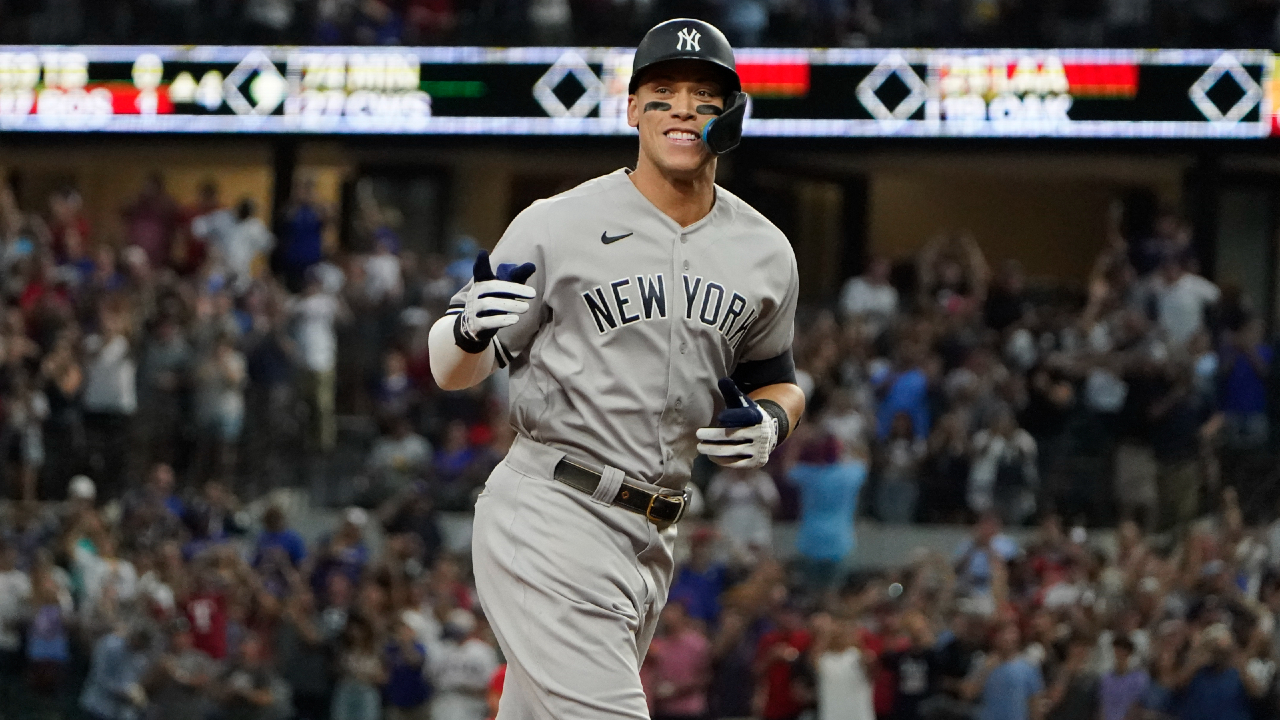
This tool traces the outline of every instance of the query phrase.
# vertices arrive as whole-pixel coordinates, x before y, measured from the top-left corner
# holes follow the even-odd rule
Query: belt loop
[[[601,473],[601,479],[592,495],[592,499],[606,505],[612,505],[624,478],[624,473],[616,468],[605,466]]]

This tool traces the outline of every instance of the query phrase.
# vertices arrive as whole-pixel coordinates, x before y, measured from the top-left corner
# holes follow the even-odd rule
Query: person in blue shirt
[[[271,506],[263,515],[263,530],[258,539],[253,561],[253,567],[258,568],[262,563],[268,553],[277,548],[284,553],[295,568],[299,566],[306,557],[306,543],[298,532],[287,527],[284,513],[279,507]]]
[[[967,699],[978,701],[976,720],[1031,720],[1041,714],[1035,709],[1045,688],[1039,668],[1027,660],[1021,653],[1021,635],[1016,623],[1008,622],[999,627],[995,634],[992,650],[981,667],[963,684],[963,693]]]
[[[910,417],[917,438],[927,438],[930,430],[929,393],[929,379],[924,367],[926,348],[918,341],[902,342],[894,369],[877,382],[876,392],[879,399],[877,411],[877,437],[881,440],[887,439],[892,428],[894,417],[902,412]]]
[[[84,684],[80,699],[80,707],[92,720],[137,720],[142,717],[146,701],[146,694],[141,684],[149,666],[147,651],[151,643],[150,635],[143,629],[129,630],[122,628],[99,639],[93,649],[89,674]]]
[[[384,651],[384,663],[387,670],[387,679],[383,689],[383,701],[391,720],[410,720],[423,717],[433,690],[425,679],[426,647],[416,639],[413,629],[401,620],[395,625],[393,638],[389,640]]]
[[[1223,624],[1215,624],[1206,628],[1197,635],[1178,675],[1174,706],[1175,716],[1181,720],[1253,720],[1252,701],[1264,695],[1267,689],[1266,685],[1245,671],[1243,654],[1238,651],[1230,628]]]
[[[714,626],[720,613],[719,597],[727,585],[727,571],[725,565],[713,559],[713,549],[716,533],[712,528],[700,528],[692,534],[690,541],[690,557],[678,570],[669,592],[669,602],[680,602],[685,608],[689,616],[702,621],[710,627]]]
[[[1268,384],[1274,353],[1273,349],[1263,342],[1263,326],[1261,320],[1255,318],[1247,322],[1241,329],[1224,333],[1225,341],[1220,353],[1219,371],[1220,375],[1219,410],[1225,414],[1224,441],[1230,446],[1241,449],[1253,449],[1263,446],[1269,438],[1269,420],[1267,412]]]
[[[798,461],[787,470],[787,478],[800,492],[799,528],[796,543],[807,588],[812,592],[823,593],[837,589],[844,580],[848,570],[848,561],[855,548],[854,521],[859,493],[868,476],[865,456],[848,452],[839,438],[826,433],[804,445]]]
[[[300,292],[305,284],[307,270],[322,261],[324,231],[330,219],[329,211],[316,197],[316,184],[314,178],[303,177],[295,184],[293,194],[285,210],[283,241],[279,250],[279,262],[287,285],[291,292]]]

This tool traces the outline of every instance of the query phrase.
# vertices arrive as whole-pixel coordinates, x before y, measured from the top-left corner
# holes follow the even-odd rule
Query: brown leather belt
[[[648,491],[630,483],[624,478],[611,504],[644,516],[656,525],[665,526],[678,522],[684,513],[687,505],[687,494],[665,495]],[[601,474],[566,458],[559,461],[554,470],[554,479],[589,495],[593,495],[602,478]]]

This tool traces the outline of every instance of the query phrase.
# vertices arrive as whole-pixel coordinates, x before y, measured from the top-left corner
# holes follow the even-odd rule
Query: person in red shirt
[[[50,217],[48,225],[54,253],[59,264],[89,256],[92,246],[90,225],[83,213],[83,198],[76,188],[67,186],[52,193],[49,198]]]
[[[910,639],[902,632],[901,625],[900,609],[896,604],[889,602],[880,602],[874,609],[874,626],[864,627],[861,632],[861,646],[878,658],[887,653],[900,653],[910,647]],[[882,720],[891,716],[894,710],[894,701],[897,691],[897,678],[892,670],[877,662],[869,670],[873,686],[873,699],[876,716]]]
[[[690,617],[685,606],[679,602],[672,602],[665,607],[661,616],[660,636],[653,639],[649,657],[653,658],[654,672],[654,709],[653,716],[655,720],[697,720],[706,716],[709,710],[708,693],[712,672],[711,647],[701,624]]]
[[[489,710],[489,714],[486,720],[496,720],[498,709],[504,686],[507,667],[505,663],[498,666],[491,677],[489,683],[487,690],[486,698]]]
[[[796,720],[809,704],[797,691],[797,681],[801,679],[802,658],[812,644],[812,636],[806,627],[803,614],[795,606],[784,606],[776,612],[774,629],[765,633],[758,644],[754,668],[757,679],[763,684],[764,706],[762,715],[764,720]]]
[[[220,660],[226,657],[228,648],[227,636],[228,612],[226,596],[215,585],[211,578],[204,573],[197,576],[195,592],[184,601],[182,608],[190,625],[195,648],[204,652],[215,659]]]

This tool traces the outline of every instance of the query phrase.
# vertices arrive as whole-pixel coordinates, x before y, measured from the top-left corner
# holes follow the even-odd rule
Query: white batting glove
[[[465,351],[473,354],[483,352],[499,329],[516,324],[530,306],[528,301],[536,297],[536,290],[525,283],[537,268],[532,263],[500,265],[496,274],[491,269],[488,252],[482,251],[476,258],[473,273],[474,281],[467,295],[464,307],[455,324],[454,333],[456,344]]]
[[[732,468],[758,468],[765,465],[778,442],[779,434],[778,420],[760,408],[758,404],[740,390],[731,378],[722,378],[719,382],[719,388],[725,400],[726,407],[717,417],[717,427],[701,428],[696,433],[698,440],[697,450],[719,465]]]

